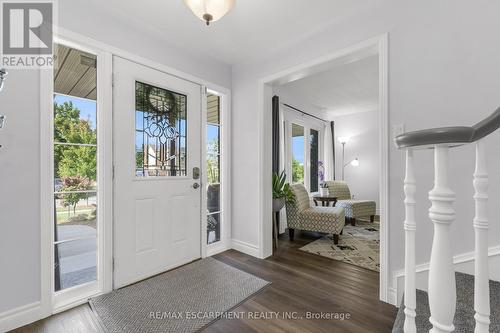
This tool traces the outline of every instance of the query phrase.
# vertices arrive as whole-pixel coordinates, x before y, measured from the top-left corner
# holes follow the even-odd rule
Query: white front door
[[[199,184],[199,169],[201,165],[201,86],[118,57],[113,58],[114,83],[113,99],[114,111],[114,237],[115,246],[114,267],[114,287],[118,288],[192,261],[201,256],[201,188]]]

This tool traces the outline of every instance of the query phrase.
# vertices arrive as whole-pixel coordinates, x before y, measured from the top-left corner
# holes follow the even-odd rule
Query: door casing
[[[52,265],[54,261],[52,248],[53,240],[53,225],[52,198],[51,193],[53,185],[52,180],[52,146],[53,78],[50,70],[40,70],[40,149],[41,155],[40,180],[40,218],[41,222],[40,247],[41,274],[40,283],[41,296],[40,301],[33,305],[33,309],[8,321],[9,330],[63,311],[87,302],[88,297],[84,295],[76,295],[64,303],[54,304],[53,272]],[[101,109],[112,110],[112,83],[113,79],[112,62],[112,56],[115,55],[199,84],[223,96],[223,123],[225,127],[223,156],[224,189],[225,195],[224,202],[223,221],[230,221],[231,213],[231,175],[230,171],[231,151],[231,90],[220,85],[191,74],[110,45],[61,27],[55,27],[54,41],[75,48],[85,50],[98,55],[102,62],[97,62],[100,69],[98,81],[102,104]],[[101,235],[103,237],[102,256],[99,260],[99,265],[103,264],[102,273],[102,283],[100,289],[88,296],[94,296],[110,292],[113,288],[113,184],[112,179],[113,169],[112,120],[113,116],[112,112],[106,112],[106,117],[102,123],[105,128],[105,142],[101,140],[105,152],[104,171],[105,183],[101,183],[101,188],[105,194],[106,202],[101,202],[101,209],[105,210],[104,231]],[[201,252],[203,257],[221,252],[233,247],[231,239],[231,224],[227,223],[221,242],[207,246],[206,241],[206,219],[202,218]],[[206,114],[206,103],[202,103],[202,115]],[[202,205],[206,200],[206,194],[202,191]],[[202,163],[202,174],[206,174],[206,166]],[[206,144],[203,140],[202,147]]]

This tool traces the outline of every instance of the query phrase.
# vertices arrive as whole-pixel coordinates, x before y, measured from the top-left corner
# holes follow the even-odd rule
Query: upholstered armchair
[[[340,207],[311,207],[309,196],[307,191],[302,184],[293,184],[291,188],[295,196],[295,203],[286,203],[286,209],[287,221],[290,238],[293,241],[295,229],[333,234],[334,244],[338,244],[339,236],[341,233],[345,224],[344,209]]]
[[[350,190],[346,182],[342,181],[327,181],[326,183],[328,187],[330,195],[337,197],[336,207],[340,207],[344,208],[346,221],[351,223],[351,225],[355,225],[356,218],[369,217],[371,222],[374,222],[374,217],[376,213],[376,204],[374,201],[366,200],[356,200],[352,199],[351,195]]]

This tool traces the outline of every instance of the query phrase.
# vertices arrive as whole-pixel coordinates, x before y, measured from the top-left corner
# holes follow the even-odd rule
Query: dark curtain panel
[[[317,192],[319,185],[318,173],[319,149],[319,131],[312,129],[310,131],[309,143],[310,141],[310,192]]]
[[[280,164],[279,159],[280,154],[279,147],[280,149],[279,117],[279,96],[273,96],[272,101],[272,163],[272,167],[273,173],[278,173],[280,172],[279,168]]]
[[[335,149],[335,142],[336,144],[335,137],[335,128],[334,121],[331,121],[330,123],[332,135],[332,150],[333,158],[333,180],[336,180],[336,166]]]
[[[279,124],[280,126],[279,119],[279,96],[273,96],[272,101],[272,167],[273,173],[279,173],[280,164],[279,160],[280,150],[279,152],[280,145]],[[276,222],[276,226],[278,229],[275,234],[279,234],[279,229],[280,213],[276,212],[274,217]],[[274,222],[273,227],[274,229]]]

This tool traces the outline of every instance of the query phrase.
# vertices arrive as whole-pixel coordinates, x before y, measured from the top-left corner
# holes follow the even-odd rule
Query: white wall
[[[0,317],[3,312],[40,300],[40,171],[40,156],[39,137],[40,133],[39,72],[34,70],[10,70],[4,89],[0,94],[0,113],[7,116],[6,126],[0,133],[0,174]],[[60,16],[60,25],[65,28],[146,58],[150,59],[229,89],[231,88],[231,67],[212,59],[185,53],[170,47],[161,41],[145,38],[143,34],[126,28],[123,24],[107,16],[97,12],[89,12],[84,2],[72,0],[59,1]]]
[[[259,180],[258,168],[262,158],[259,154],[258,119],[259,102],[258,83],[260,79],[299,64],[312,60],[383,33],[389,32],[389,128],[396,124],[404,123],[409,130],[448,125],[470,125],[487,116],[500,105],[498,90],[500,83],[500,22],[497,14],[500,10],[500,2],[484,0],[401,1],[391,0],[377,3],[363,12],[340,20],[289,50],[277,50],[271,59],[263,59],[257,63],[233,67],[233,221],[232,230],[233,238],[259,247],[259,194],[257,185]],[[473,147],[461,147],[452,151],[452,185],[457,194],[457,220],[452,228],[454,255],[473,250],[473,203],[472,199]],[[404,266],[403,228],[402,223],[404,216],[403,196],[404,154],[396,150],[391,140],[389,144],[389,206],[390,240],[388,246],[390,274]],[[416,154],[417,166],[417,203],[419,211],[417,217],[417,264],[429,261],[433,228],[426,215],[430,205],[426,195],[433,185],[432,152],[420,151]],[[491,222],[490,245],[500,244],[500,225],[495,222],[500,214],[500,165],[500,156],[497,152],[500,136],[499,132],[486,139],[490,153],[488,161],[492,185],[490,191],[490,214]]]
[[[0,201],[0,313],[13,308],[40,300],[40,220],[39,216],[40,208],[40,183],[39,114],[39,72],[34,70],[10,70],[3,90],[0,94],[0,114],[6,115],[5,126],[0,132]]]
[[[348,184],[352,195],[357,199],[376,201],[377,207],[377,212],[379,212],[380,166],[379,123],[379,112],[375,111],[368,111],[334,118],[335,123],[336,167],[336,171],[337,179],[341,180],[342,170],[342,146],[337,139],[339,137],[350,137],[350,141],[346,144],[345,155],[345,164],[357,157],[360,161],[360,165],[356,167],[349,165],[345,167],[345,180]]]
[[[280,103],[285,103],[290,105],[303,111],[314,115],[322,119],[327,119],[326,112],[317,106],[311,104],[307,102],[307,101],[303,96],[292,93],[287,87],[279,86],[274,86],[272,92],[280,97]],[[311,121],[318,121],[313,118],[311,118]]]

